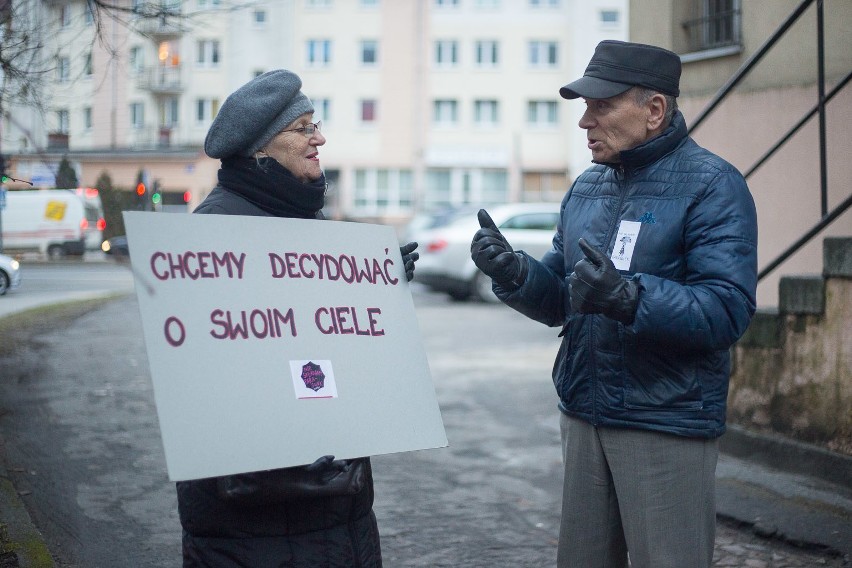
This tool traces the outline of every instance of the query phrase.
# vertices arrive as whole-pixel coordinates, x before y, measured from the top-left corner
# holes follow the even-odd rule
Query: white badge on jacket
[[[637,221],[632,221],[622,220],[619,227],[613,251],[611,257],[616,269],[621,270],[629,270],[635,245],[641,228],[641,223]]]

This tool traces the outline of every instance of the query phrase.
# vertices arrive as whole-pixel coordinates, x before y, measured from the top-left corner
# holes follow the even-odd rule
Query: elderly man
[[[478,267],[492,278],[494,291],[503,302],[532,319],[561,328],[562,342],[554,365],[553,380],[558,395],[565,471],[558,559],[560,568],[626,568],[628,553],[633,568],[698,568],[711,566],[715,532],[714,486],[719,436],[724,432],[729,374],[729,349],[745,330],[756,307],[756,211],[744,178],[733,166],[689,139],[683,115],[677,110],[681,65],[678,55],[654,46],[614,41],[600,42],[583,76],[559,89],[564,99],[583,99],[587,107],[578,125],[585,130],[594,165],[578,176],[566,195],[551,249],[540,261],[512,248],[483,209],[480,213],[480,229],[472,240],[471,255]]]

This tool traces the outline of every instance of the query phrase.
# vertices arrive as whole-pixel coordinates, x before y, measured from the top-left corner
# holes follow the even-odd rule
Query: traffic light
[[[162,200],[162,196],[160,190],[160,186],[159,181],[155,180],[153,184],[151,199],[152,204],[156,207],[160,205]]]
[[[0,155],[0,183],[6,183],[11,180],[6,174],[6,160],[4,155]]]
[[[136,187],[136,194],[141,197],[143,197],[144,196],[146,192],[146,188],[144,183],[140,182]]]

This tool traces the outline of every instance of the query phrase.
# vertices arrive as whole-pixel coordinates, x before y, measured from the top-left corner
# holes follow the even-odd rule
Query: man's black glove
[[[528,268],[526,256],[515,252],[486,211],[482,208],[478,213],[478,219],[481,228],[475,233],[471,245],[471,257],[478,268],[504,288],[518,289],[526,278]]]
[[[402,258],[407,281],[411,281],[414,277],[415,263],[419,258],[419,253],[413,251],[418,247],[418,242],[409,242],[409,243],[399,248]]]
[[[599,313],[628,325],[633,322],[638,302],[638,287],[634,281],[623,279],[610,259],[604,254],[587,243],[584,239],[580,238],[579,245],[586,257],[575,264],[574,270],[569,279],[569,294],[572,308],[580,313],[591,314]]]

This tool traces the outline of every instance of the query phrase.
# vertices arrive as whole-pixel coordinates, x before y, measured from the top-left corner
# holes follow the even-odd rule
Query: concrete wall
[[[759,310],[747,332],[734,349],[734,365],[729,396],[729,420],[750,430],[779,434],[802,441],[821,445],[836,452],[852,456],[852,325],[852,237],[826,239],[823,245],[824,275],[788,277],[781,280],[779,310]]]

